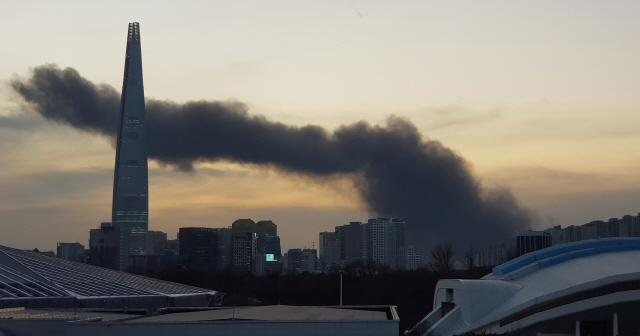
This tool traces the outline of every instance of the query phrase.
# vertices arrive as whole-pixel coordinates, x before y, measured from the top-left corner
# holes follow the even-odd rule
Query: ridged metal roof
[[[216,291],[178,284],[112,270],[100,267],[69,261],[47,256],[34,252],[21,250],[0,246],[0,300],[8,298],[53,297],[109,297],[132,296],[156,296],[160,295],[173,296],[196,294],[205,294],[216,295]]]

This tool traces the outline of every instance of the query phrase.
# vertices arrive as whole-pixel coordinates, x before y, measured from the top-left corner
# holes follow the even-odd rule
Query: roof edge
[[[500,265],[494,267],[492,273],[484,278],[495,278],[503,279],[512,275],[518,277],[525,274],[515,273],[521,269],[528,270],[542,268],[562,263],[574,259],[587,256],[605,253],[635,250],[640,250],[640,238],[632,237],[617,237],[615,238],[605,238],[588,240],[552,246],[544,249],[528,253]]]

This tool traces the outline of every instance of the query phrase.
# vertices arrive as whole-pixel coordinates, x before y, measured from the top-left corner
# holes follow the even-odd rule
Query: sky
[[[477,1],[473,2],[441,1],[189,1],[30,2],[6,1],[0,14],[0,29],[5,32],[0,47],[0,244],[20,248],[55,249],[55,242],[78,242],[88,245],[88,231],[110,218],[115,153],[110,137],[44,118],[23,101],[10,84],[30,78],[35,68],[47,64],[73,68],[88,81],[121,89],[128,22],[140,21],[145,95],[149,99],[180,104],[196,101],[241,103],[248,114],[294,127],[316,125],[330,133],[360,121],[383,127],[394,117],[409,121],[427,142],[436,141],[462,159],[469,172],[483,189],[510,190],[520,207],[529,211],[531,229],[573,225],[640,212],[640,155],[634,155],[640,136],[635,127],[640,120],[640,63],[640,31],[636,28],[640,4],[634,1],[601,2],[589,1]],[[341,174],[311,175],[272,165],[225,159],[197,163],[193,171],[183,171],[154,160],[150,162],[150,229],[167,232],[172,239],[180,226],[228,227],[237,218],[270,219],[277,224],[284,249],[317,245],[319,232],[353,221],[364,221],[377,215],[357,185],[358,180]]]

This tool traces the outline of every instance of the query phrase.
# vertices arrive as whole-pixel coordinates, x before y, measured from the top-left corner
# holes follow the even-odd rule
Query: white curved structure
[[[492,273],[479,280],[439,280],[434,295],[434,310],[411,330],[422,335],[460,335],[466,333],[505,333],[518,331],[518,335],[559,334],[582,334],[600,335],[637,335],[640,330],[640,320],[635,315],[640,309],[640,238],[606,238],[559,245],[527,254],[494,268]]]

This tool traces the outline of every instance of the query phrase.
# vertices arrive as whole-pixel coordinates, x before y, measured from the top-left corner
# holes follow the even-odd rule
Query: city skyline
[[[537,227],[580,225],[591,220],[638,213],[638,177],[633,174],[639,160],[633,154],[635,116],[638,66],[633,61],[639,48],[624,41],[634,41],[625,12],[635,4],[623,3],[605,8],[589,3],[577,9],[562,5],[487,6],[462,8],[456,17],[448,5],[402,5],[353,3],[269,8],[260,19],[259,4],[214,8],[233,17],[248,16],[228,26],[186,20],[197,8],[182,9],[177,17],[174,34],[137,7],[145,33],[145,71],[147,96],[178,101],[235,99],[247,105],[250,114],[291,125],[319,125],[330,131],[343,124],[364,120],[379,125],[391,114],[411,120],[425,137],[441,141],[474,167],[474,174],[485,187],[510,187],[521,205],[538,213]],[[3,229],[20,236],[0,243],[22,248],[53,248],[56,242],[76,240],[85,244],[88,230],[109,219],[113,148],[106,138],[47,121],[19,110],[11,90],[3,90],[0,115],[2,147],[0,184],[5,192],[2,201]],[[150,228],[174,235],[181,226],[225,227],[238,218],[270,219],[279,224],[284,248],[310,246],[320,231],[377,216],[368,212],[350,180],[334,176],[318,179],[274,169],[228,162],[199,163],[194,173],[175,172],[150,162]],[[100,42],[64,31],[72,25],[52,29],[60,48],[48,43],[35,44],[44,29],[32,24],[19,43],[4,45],[10,56],[1,73],[5,82],[15,74],[28,78],[28,69],[49,62],[76,69],[90,81],[116,86],[122,71],[122,20],[100,19],[91,25],[78,18],[71,23],[87,25]],[[439,34],[419,36],[411,28],[426,34],[445,21],[431,12],[453,19]],[[280,17],[288,19],[259,34],[259,22]],[[277,32],[292,39],[289,51],[267,48],[269,41],[286,48]],[[535,30],[519,36],[527,25],[515,22],[516,14],[523,15]],[[244,30],[232,31],[244,20],[256,20]],[[13,5],[13,14],[25,13],[29,6]],[[308,26],[298,19],[317,10]],[[475,44],[473,27],[486,34]],[[376,49],[373,35],[390,47]],[[492,23],[470,16],[476,10]],[[420,14],[432,18],[435,23],[422,23]],[[220,39],[224,48],[207,47]],[[202,52],[183,52],[200,45]],[[360,63],[371,51],[375,54],[370,60]],[[294,33],[291,27],[304,26],[303,31]],[[514,32],[499,31],[513,24]],[[28,51],[30,57],[15,57]],[[466,50],[478,51],[470,57]]]

